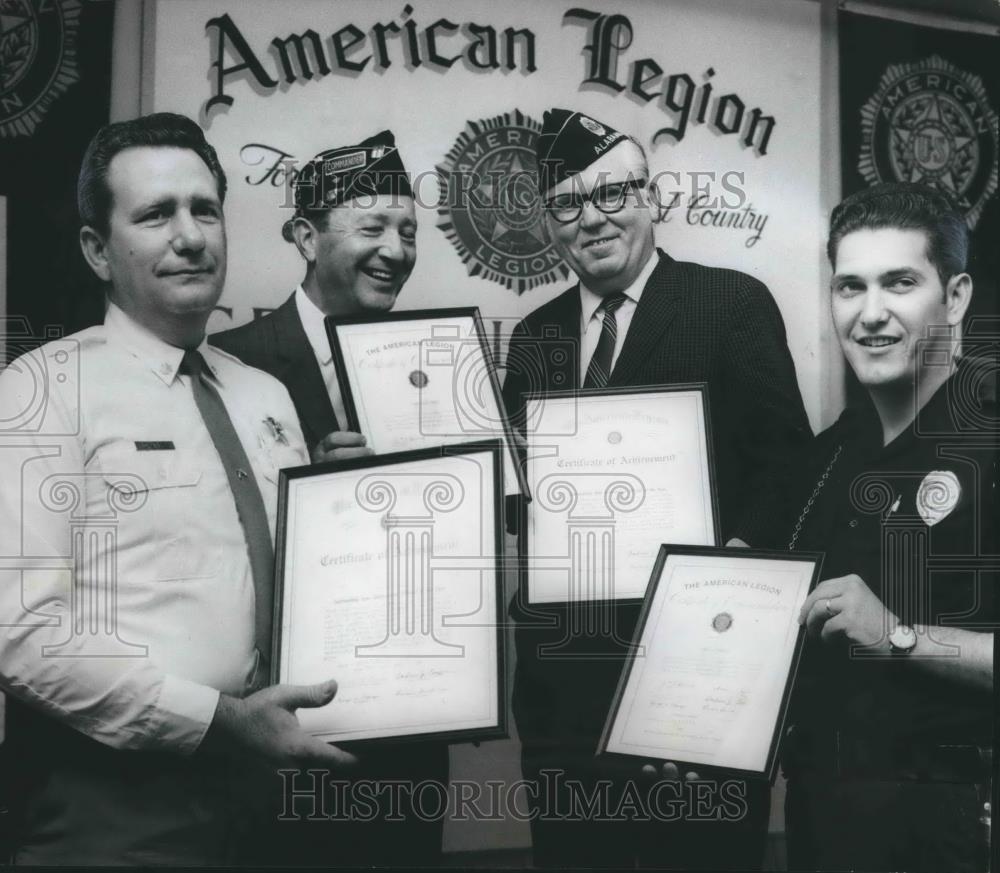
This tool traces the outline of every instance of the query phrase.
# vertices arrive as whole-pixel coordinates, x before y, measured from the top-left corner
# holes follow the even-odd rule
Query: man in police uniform
[[[640,146],[626,135],[581,113],[555,108],[546,113],[537,146],[540,191],[546,227],[557,250],[576,273],[580,282],[533,312],[516,327],[511,340],[503,392],[507,410],[516,426],[524,429],[523,392],[585,387],[623,387],[705,382],[708,386],[723,533],[734,524],[754,474],[810,436],[780,313],[765,285],[743,273],[677,261],[655,246],[654,231],[659,199]],[[523,750],[524,777],[547,786],[542,770],[556,770],[593,793],[605,776],[593,759],[638,613],[634,605],[613,606],[614,635],[586,633],[583,628],[607,626],[603,616],[570,616],[570,611],[587,612],[586,603],[559,609],[547,628],[537,608],[514,602],[518,662],[513,703]],[[536,864],[550,866],[634,865],[749,869],[762,863],[769,806],[767,785],[747,785],[747,814],[738,822],[642,822],[636,827],[608,820],[610,811],[588,817],[559,816],[568,807],[567,798],[541,797],[531,826]],[[579,628],[558,655],[541,651],[564,642],[569,627]]]
[[[825,551],[824,579],[809,596],[799,617],[810,633],[794,696],[783,758],[788,784],[786,815],[791,869],[974,871],[987,868],[982,823],[992,731],[993,629],[996,621],[997,425],[995,394],[996,360],[977,359],[971,337],[961,360],[963,319],[973,291],[966,269],[968,238],[964,219],[941,193],[915,184],[885,184],[850,196],[832,213],[828,251],[834,274],[831,283],[832,321],[845,357],[866,395],[785,466],[780,512],[766,511],[779,521],[770,537],[749,538],[752,545]]]
[[[415,263],[417,226],[412,188],[391,131],[383,131],[357,144],[325,150],[304,167],[294,183],[295,215],[282,226],[283,237],[294,244],[307,265],[303,281],[277,310],[238,328],[213,335],[209,341],[281,380],[292,397],[314,460],[338,460],[371,453],[363,435],[346,430],[347,421],[323,319],[328,316],[377,315],[391,310]],[[412,806],[413,788],[430,779],[448,787],[448,746],[440,743],[421,743],[382,748],[365,757],[352,776],[372,787],[379,804],[370,820],[347,820],[350,812],[333,809],[308,820],[316,808],[309,790],[326,780],[350,791],[341,774],[302,774],[293,780],[286,777],[274,792],[275,807],[268,826],[260,829],[247,857],[247,863],[359,866],[378,865],[433,866],[440,862],[443,818],[423,815]]]
[[[5,435],[0,455],[0,520],[8,553],[0,589],[0,678],[10,701],[7,737],[19,802],[15,862],[22,864],[208,865],[232,862],[234,826],[242,817],[227,780],[229,766],[341,766],[352,758],[302,732],[293,710],[328,703],[336,684],[260,689],[269,653],[272,541],[278,468],[307,460],[292,402],[280,382],[205,344],[205,324],[221,293],[226,272],[225,175],[198,125],[184,117],[165,113],[106,126],[95,136],[84,158],[79,181],[80,237],[85,259],[109,288],[106,322],[15,360],[0,376],[0,413]]]

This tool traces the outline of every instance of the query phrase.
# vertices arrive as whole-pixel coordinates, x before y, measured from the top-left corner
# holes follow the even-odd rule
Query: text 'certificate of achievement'
[[[389,739],[482,739],[506,736],[503,634],[497,623],[503,607],[501,561],[503,540],[501,467],[502,447],[496,440],[281,470],[279,501],[274,682],[308,685],[334,678],[339,688],[332,702],[319,709],[301,708],[297,715],[304,729],[329,742]]]
[[[609,754],[671,760],[684,769],[716,768],[749,777],[772,778],[787,704],[803,640],[804,628],[797,623],[799,610],[819,577],[821,555],[741,549],[710,549],[665,545],[660,552],[636,631],[637,654],[626,663],[598,752]]]
[[[529,604],[545,604],[642,599],[660,544],[668,542],[715,546],[718,538],[710,436],[704,385],[683,385],[643,389],[608,389],[526,396],[528,442],[526,477],[533,500],[528,506],[526,583]]]
[[[505,494],[518,494],[523,490],[509,425],[503,410],[498,379],[477,308],[464,308],[400,312],[378,317],[326,318],[326,324],[350,429],[364,434],[376,455],[480,439],[501,439],[505,445],[504,472]]]

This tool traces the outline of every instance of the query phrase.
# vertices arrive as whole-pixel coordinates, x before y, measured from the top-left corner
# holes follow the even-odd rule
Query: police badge
[[[952,471],[931,471],[922,480],[916,496],[916,505],[919,515],[928,526],[933,526],[949,515],[953,511],[961,496],[961,487],[957,476]]]

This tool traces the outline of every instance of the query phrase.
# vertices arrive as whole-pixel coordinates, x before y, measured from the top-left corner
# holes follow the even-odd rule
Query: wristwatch
[[[913,628],[900,623],[896,625],[895,629],[890,632],[888,639],[891,653],[895,655],[903,655],[908,654],[913,651],[917,643],[917,637]]]

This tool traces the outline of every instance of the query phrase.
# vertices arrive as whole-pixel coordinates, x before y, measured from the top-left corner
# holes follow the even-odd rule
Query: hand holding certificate
[[[501,447],[496,441],[372,457],[280,471],[277,597],[274,681],[305,686],[333,677],[339,683],[336,698],[319,709],[299,709],[298,716],[305,730],[329,742],[410,738],[486,738],[505,735],[503,633],[498,627],[503,600],[500,567],[502,540]]]
[[[498,379],[476,307],[404,312],[378,317],[327,318],[326,323],[350,430],[366,435],[368,448],[379,454],[464,442],[471,439],[498,438],[505,444],[504,469],[505,494],[517,494],[523,490],[511,442],[511,433],[500,399]]]
[[[803,638],[797,615],[820,571],[820,557],[812,554],[662,546],[636,632],[637,653],[624,670],[599,749],[600,753],[672,760],[683,770],[710,767],[763,778],[773,776],[780,730]]]

